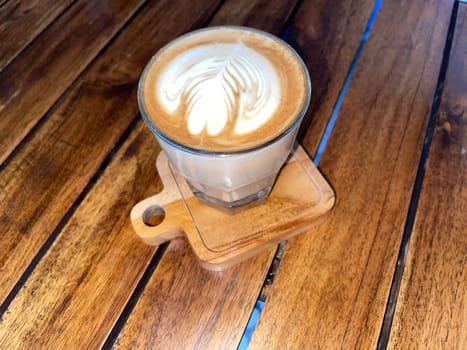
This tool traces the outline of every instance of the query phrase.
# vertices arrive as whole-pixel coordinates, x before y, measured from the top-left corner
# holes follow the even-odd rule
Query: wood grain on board
[[[408,348],[415,349],[467,349],[467,215],[467,190],[466,186],[467,164],[467,4],[460,3],[451,52],[433,139],[430,150],[418,208],[409,248],[389,344],[390,349]]]
[[[174,37],[204,24],[217,6],[217,2],[208,0],[191,4],[171,0],[148,4],[117,39],[99,57],[67,94],[60,104],[0,173],[0,207],[2,227],[0,238],[0,275],[2,279],[0,291],[0,301],[3,302],[17,281],[39,250],[70,210],[121,136],[138,114],[136,99],[136,85],[143,67],[158,48]]]
[[[338,202],[322,226],[289,240],[273,285],[248,349],[281,348],[376,348],[386,306],[403,230],[440,66],[453,2],[420,1],[383,1],[383,3],[351,83],[338,118],[320,163],[320,168],[334,188]],[[310,141],[306,136],[304,146],[308,146]]]
[[[34,39],[37,35],[60,15],[74,0],[31,0],[27,1],[15,0],[0,1],[0,73],[7,64],[13,60],[22,49]]]
[[[179,239],[170,243],[155,272],[149,281],[142,296],[129,318],[118,339],[115,347],[119,349],[152,347],[157,348],[169,344],[174,348],[213,348],[236,349],[255,303],[273,256],[274,250],[255,257],[219,274],[201,269],[185,239]],[[329,35],[343,36],[354,45],[352,50],[342,52],[355,51],[358,45],[371,9],[364,6],[369,1],[361,1],[363,12],[353,18],[353,12],[339,12],[341,16],[328,17],[336,24],[329,24],[329,28],[341,28],[340,31],[328,31]],[[348,67],[337,71],[335,77],[329,77],[325,84],[341,84],[353,57],[342,56],[341,64]],[[256,27],[278,34],[277,21],[269,20],[258,26],[255,15],[250,17]],[[324,2],[304,1],[297,10],[297,18],[302,11],[310,12],[312,8],[323,8]],[[360,21],[359,29],[351,32],[339,24],[350,20]],[[312,18],[315,22],[308,27],[310,31],[315,27],[320,27],[324,17],[318,15]],[[334,51],[339,49],[329,46],[315,54],[323,56],[327,54],[336,55]],[[263,14],[263,18],[274,17],[274,8],[268,8],[270,14]],[[243,21],[240,16],[237,21],[243,25],[250,25],[250,21]],[[211,23],[219,24],[216,14]],[[336,94],[330,94],[327,98],[336,99]],[[313,63],[312,52],[307,63]],[[225,14],[223,6],[217,14]],[[229,5],[229,13],[236,13],[231,9],[233,5]],[[340,6],[341,2],[333,2],[335,7]],[[338,92],[341,88],[332,88],[331,91]],[[237,24],[231,18],[229,24]],[[238,7],[244,7],[239,2]],[[314,83],[319,85],[319,79]],[[322,115],[322,118],[330,117]]]
[[[77,77],[135,12],[144,0],[120,0],[109,2],[79,0],[38,37],[22,54],[3,71],[0,77],[0,141],[0,164],[5,160],[37,123],[41,120]]]
[[[227,269],[304,231],[322,221],[333,205],[334,201],[333,191],[301,146],[297,146],[280,172],[266,201],[261,201],[261,205],[253,205],[246,209],[226,212],[200,202],[182,175],[171,168],[167,155],[163,151],[157,158],[157,170],[164,186],[163,191],[136,204],[131,211],[131,220],[136,234],[147,244],[157,245],[176,238],[185,237],[189,242],[193,252],[197,257],[202,266],[209,270],[220,271]],[[149,218],[163,214],[163,221],[155,225],[150,223]]]

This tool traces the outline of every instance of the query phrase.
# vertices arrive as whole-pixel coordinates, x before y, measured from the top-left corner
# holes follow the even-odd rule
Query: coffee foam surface
[[[241,150],[257,146],[274,138],[285,130],[293,123],[303,107],[306,99],[306,74],[294,53],[279,41],[254,31],[236,28],[223,27],[193,33],[176,40],[160,51],[145,70],[140,91],[144,110],[155,127],[167,137],[191,148],[213,151],[225,152]]]

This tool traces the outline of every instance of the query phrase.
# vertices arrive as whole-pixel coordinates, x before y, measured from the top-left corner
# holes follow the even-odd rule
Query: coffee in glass
[[[286,43],[270,34],[252,28],[229,26],[223,26],[198,30],[179,37],[158,51],[145,68],[141,77],[138,90],[138,101],[141,113],[146,123],[155,136],[174,167],[185,179],[200,200],[226,208],[261,202],[266,199],[282,166],[291,152],[302,119],[310,102],[311,86],[308,71],[297,53]]]

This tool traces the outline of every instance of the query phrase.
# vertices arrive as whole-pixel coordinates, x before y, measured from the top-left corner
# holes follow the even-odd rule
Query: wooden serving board
[[[157,245],[177,237],[186,236],[202,266],[210,270],[224,270],[279,242],[303,232],[318,222],[334,205],[335,199],[333,191],[301,146],[298,146],[282,169],[266,202],[234,214],[226,212],[199,202],[182,176],[171,167],[164,152],[160,153],[157,160],[157,168],[165,188],[158,194],[139,202],[131,211],[131,220],[136,233],[146,244]],[[159,224],[152,224],[151,217],[159,216],[162,220]]]

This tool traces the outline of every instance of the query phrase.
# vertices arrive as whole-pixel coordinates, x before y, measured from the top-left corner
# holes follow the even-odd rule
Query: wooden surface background
[[[261,349],[265,343],[274,348],[306,348],[310,343],[325,348],[332,344],[332,348],[376,348],[378,341],[411,196],[412,190],[443,53],[453,2],[438,2],[412,1],[408,2],[383,2],[377,18],[356,70],[320,164],[323,173],[334,186],[337,200],[333,213],[321,227],[289,241],[273,286],[251,343],[251,349]]]
[[[312,102],[298,137],[306,152],[314,156],[351,69],[356,68],[318,166],[336,192],[337,204],[324,223],[288,241],[249,348],[377,348],[462,349],[466,348],[466,258],[467,254],[465,169],[466,159],[466,4],[453,1],[383,1],[366,44],[361,45],[372,10],[378,8],[380,1],[273,0],[129,1],[8,1],[0,3],[0,348],[165,348],[236,349],[270,271],[276,247],[218,274],[201,268],[184,238],[157,247],[146,246],[134,235],[128,214],[135,203],[160,191],[162,186],[154,164],[160,148],[137,114],[136,87],[142,68],[159,47],[187,31],[210,25],[229,24],[252,26],[283,37],[301,54],[310,70],[313,88]],[[447,75],[437,89],[444,58]],[[351,66],[358,51],[361,55],[356,66]],[[440,106],[433,102],[442,91]],[[429,122],[436,112],[437,123]],[[427,142],[427,130],[434,133]]]
[[[466,306],[467,282],[467,191],[465,187],[467,168],[467,4],[459,4],[458,13],[448,65],[429,156],[418,209],[415,221],[398,303],[390,340],[390,348],[395,349],[401,348],[460,349],[467,348],[467,311]]]

